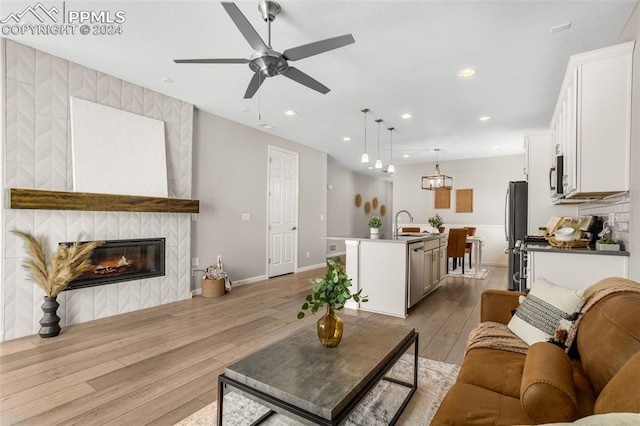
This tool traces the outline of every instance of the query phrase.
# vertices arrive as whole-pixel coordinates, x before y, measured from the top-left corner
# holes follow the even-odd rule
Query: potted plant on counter
[[[443,223],[444,225],[444,221],[441,216],[437,213],[436,214],[428,219],[428,223],[434,228],[438,229],[439,233],[443,233],[445,228],[444,229]]]
[[[596,250],[603,251],[619,251],[621,246],[614,241],[609,238],[608,238],[603,237],[596,241]]]
[[[302,312],[310,309],[314,315],[319,309],[325,305],[327,306],[326,314],[317,321],[317,331],[321,344],[326,347],[334,347],[338,345],[342,337],[344,324],[334,311],[343,309],[346,302],[352,298],[356,302],[368,302],[367,297],[361,297],[362,288],[356,293],[352,294],[349,288],[351,285],[351,280],[344,270],[345,263],[338,257],[327,259],[327,274],[322,278],[309,279],[309,282],[312,286],[312,293],[306,296],[306,300],[303,304],[300,311],[297,315],[298,319],[303,319],[306,313]]]
[[[539,227],[538,228],[538,232],[539,236],[543,236],[544,237],[548,235],[547,228],[546,226],[541,226]]]
[[[379,233],[379,229],[382,225],[382,221],[380,217],[378,216],[373,216],[368,220],[368,225],[370,229],[370,233],[375,235]]]

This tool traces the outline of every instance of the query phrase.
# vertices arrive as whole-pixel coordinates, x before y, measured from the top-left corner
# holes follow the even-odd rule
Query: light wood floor
[[[64,328],[58,337],[43,340],[36,335],[0,344],[0,426],[20,423],[38,425],[70,424],[85,425],[171,425],[216,400],[217,377],[227,364],[315,322],[312,314],[300,322],[295,316],[309,288],[307,279],[323,275],[319,269],[234,288],[230,294],[214,299],[201,297]],[[420,334],[420,356],[458,364],[462,361],[465,340],[470,330],[479,320],[479,296],[485,288],[506,288],[506,270],[501,267],[492,267],[486,280],[477,280],[446,278],[443,285],[415,307],[406,319],[346,310],[341,314],[348,328],[348,315],[364,316],[415,327]]]

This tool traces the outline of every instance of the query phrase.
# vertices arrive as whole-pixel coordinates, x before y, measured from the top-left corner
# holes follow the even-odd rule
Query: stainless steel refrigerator
[[[508,257],[508,288],[511,290],[519,290],[525,288],[523,269],[525,265],[521,258],[522,254],[516,244],[518,241],[522,242],[527,232],[528,189],[528,185],[526,181],[510,181],[507,189],[505,201],[505,236],[508,243],[507,253]]]

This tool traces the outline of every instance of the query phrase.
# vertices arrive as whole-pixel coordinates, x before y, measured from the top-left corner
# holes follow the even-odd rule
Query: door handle
[[[293,231],[297,230],[297,228],[298,227],[294,226],[290,229]]]

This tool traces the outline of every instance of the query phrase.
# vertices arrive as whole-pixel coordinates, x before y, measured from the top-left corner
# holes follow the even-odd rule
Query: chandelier
[[[440,150],[438,147],[433,150],[436,152],[437,157],[435,170],[433,174],[425,176],[422,176],[422,189],[427,190],[435,190],[439,188],[452,189],[452,177],[442,174],[440,170],[439,163],[439,156],[438,154]]]

